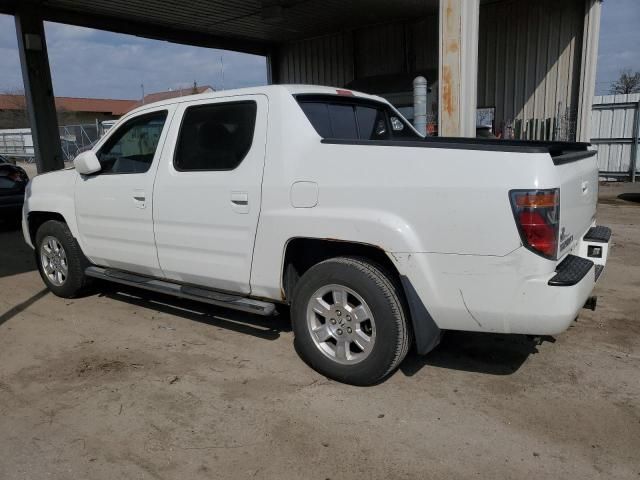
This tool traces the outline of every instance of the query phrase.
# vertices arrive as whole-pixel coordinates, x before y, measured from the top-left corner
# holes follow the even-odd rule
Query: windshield
[[[320,136],[325,139],[366,140],[414,140],[422,138],[411,127],[406,120],[386,104],[350,96],[324,95],[297,95],[296,99],[310,122]]]

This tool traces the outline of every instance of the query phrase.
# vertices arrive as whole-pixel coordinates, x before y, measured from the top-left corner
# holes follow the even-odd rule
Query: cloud
[[[224,84],[225,89],[266,84],[266,61],[264,57],[219,50],[188,46],[72,26],[45,22],[45,29],[55,95],[64,96],[110,98],[141,98],[141,83],[147,93],[192,85],[195,80],[200,85],[210,85],[217,89],[222,89],[222,63],[224,63]],[[20,88],[22,84],[13,17],[0,15],[0,56],[3,60],[3,66],[0,70],[0,91]]]

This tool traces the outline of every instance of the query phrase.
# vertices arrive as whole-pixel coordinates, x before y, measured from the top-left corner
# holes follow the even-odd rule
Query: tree
[[[610,94],[621,94],[640,93],[640,71],[632,72],[629,68],[621,71],[620,76],[616,81],[612,82],[610,90]]]

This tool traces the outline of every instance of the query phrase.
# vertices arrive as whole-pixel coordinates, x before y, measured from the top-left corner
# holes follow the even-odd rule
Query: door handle
[[[249,197],[248,192],[231,192],[231,198],[232,209],[236,212],[245,214],[249,212]]]
[[[137,208],[141,208],[142,209],[146,207],[146,193],[142,190],[134,190],[133,195],[134,204],[135,204]]]

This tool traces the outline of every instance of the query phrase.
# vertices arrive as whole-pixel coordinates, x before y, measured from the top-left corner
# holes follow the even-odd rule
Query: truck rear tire
[[[296,349],[303,360],[318,372],[337,381],[362,386],[376,384],[396,370],[406,355],[410,344],[410,332],[399,288],[380,266],[360,258],[338,257],[316,264],[303,275],[296,286],[291,311]]]
[[[89,263],[76,240],[65,223],[54,220],[49,220],[42,224],[37,231],[35,245],[36,260],[41,277],[47,286],[55,295],[65,298],[72,298],[78,296],[88,286],[89,281],[84,272]]]

